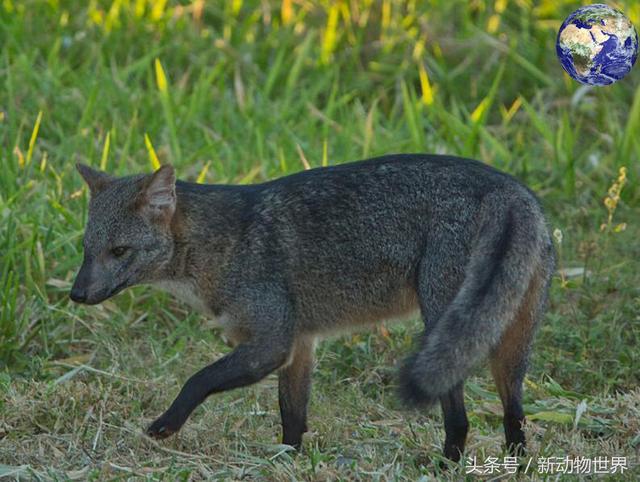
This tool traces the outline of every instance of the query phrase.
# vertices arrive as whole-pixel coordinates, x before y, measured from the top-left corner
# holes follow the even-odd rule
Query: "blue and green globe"
[[[557,55],[564,70],[574,79],[584,84],[602,86],[611,84],[623,78],[631,70],[638,56],[638,35],[632,23],[623,13],[604,4],[595,4],[579,8],[566,18],[559,31],[556,44]]]

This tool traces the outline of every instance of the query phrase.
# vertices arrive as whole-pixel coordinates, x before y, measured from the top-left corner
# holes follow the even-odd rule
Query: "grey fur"
[[[522,195],[523,189],[510,187],[484,195],[477,214],[478,226],[464,270],[464,278],[457,288],[455,295],[438,316],[436,325],[425,338],[419,352],[409,359],[403,370],[404,396],[411,401],[428,405],[437,401],[468,375],[472,368],[489,355],[490,350],[498,344],[507,325],[512,322],[536,267],[544,266],[549,277],[552,270],[548,268],[554,261],[551,241],[538,205],[530,195]],[[419,281],[427,285],[431,282],[425,277]],[[430,289],[420,284],[418,289]],[[419,395],[412,394],[412,390],[418,390]],[[412,383],[413,388],[405,386]]]
[[[540,206],[534,194],[512,177],[476,161],[446,156],[395,155],[327,168],[314,169],[253,186],[199,185],[177,181],[174,191],[173,170],[167,166],[154,174],[114,179],[84,166],[78,168],[93,190],[84,242],[85,260],[72,291],[73,300],[96,304],[132,284],[151,283],[169,287],[208,315],[224,318],[225,335],[237,345],[234,351],[190,378],[171,408],[148,429],[151,435],[161,437],[179,430],[191,411],[211,393],[253,383],[275,370],[281,368],[281,408],[286,442],[297,446],[306,427],[306,407],[314,338],[380,320],[406,317],[420,308],[426,328],[423,344],[402,369],[402,392],[409,401],[430,404],[451,392],[449,401],[451,426],[464,414],[460,385],[471,369],[497,347],[505,330],[513,321],[535,273],[543,273],[545,287],[531,295],[541,307],[553,266],[553,248]],[[449,454],[462,450],[465,438],[459,433]],[[116,245],[129,247],[121,257],[114,256]],[[534,326],[542,310],[536,310]],[[298,370],[286,367],[305,364]]]

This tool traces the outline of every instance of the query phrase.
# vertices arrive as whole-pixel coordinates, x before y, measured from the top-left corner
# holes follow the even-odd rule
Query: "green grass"
[[[567,78],[555,57],[555,35],[561,20],[580,3],[511,1],[502,12],[500,2],[433,0],[422,2],[210,2],[202,11],[196,3],[103,0],[88,2],[3,0],[0,9],[0,473],[45,478],[121,478],[139,475],[154,478],[382,479],[463,478],[463,469],[442,474],[436,468],[443,436],[440,415],[406,411],[395,398],[395,366],[411,349],[420,322],[393,328],[388,338],[376,330],[321,343],[304,453],[296,456],[280,445],[275,380],[210,398],[194,415],[179,436],[160,444],[145,438],[140,430],[166,407],[190,373],[227,351],[215,332],[178,302],[149,288],[134,288],[95,308],[72,305],[66,296],[80,261],[87,194],[73,166],[80,161],[121,175],[151,170],[150,148],[161,161],[175,164],[180,178],[220,183],[260,182],[305,168],[395,152],[439,152],[475,157],[518,176],[540,194],[553,228],[562,231],[560,270],[553,283],[550,308],[537,338],[525,395],[531,457],[567,456],[626,456],[637,465],[640,445],[640,304],[639,245],[640,70],[607,89],[584,88]],[[467,382],[467,404],[472,428],[467,452],[481,459],[504,456],[499,402],[485,369]],[[603,198],[623,165],[628,177],[609,229],[599,229],[608,220]],[[616,3],[639,25],[640,5],[630,0]],[[576,410],[584,399],[587,409],[575,425]],[[624,476],[636,481],[638,468]],[[624,221],[625,231],[612,229]]]

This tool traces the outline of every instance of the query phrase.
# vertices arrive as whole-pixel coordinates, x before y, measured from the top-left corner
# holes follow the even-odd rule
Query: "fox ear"
[[[145,214],[154,219],[162,219],[168,222],[175,211],[176,202],[175,183],[175,173],[174,168],[170,165],[164,165],[152,174],[143,190],[140,207]]]
[[[76,168],[87,184],[92,194],[98,193],[114,180],[113,177],[104,172],[96,170],[86,165],[77,162]]]

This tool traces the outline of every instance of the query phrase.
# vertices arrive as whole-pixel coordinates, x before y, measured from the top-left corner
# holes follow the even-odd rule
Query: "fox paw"
[[[163,415],[154,421],[146,430],[146,434],[150,437],[156,439],[164,439],[172,435],[180,430],[182,424],[176,422],[169,417]]]

